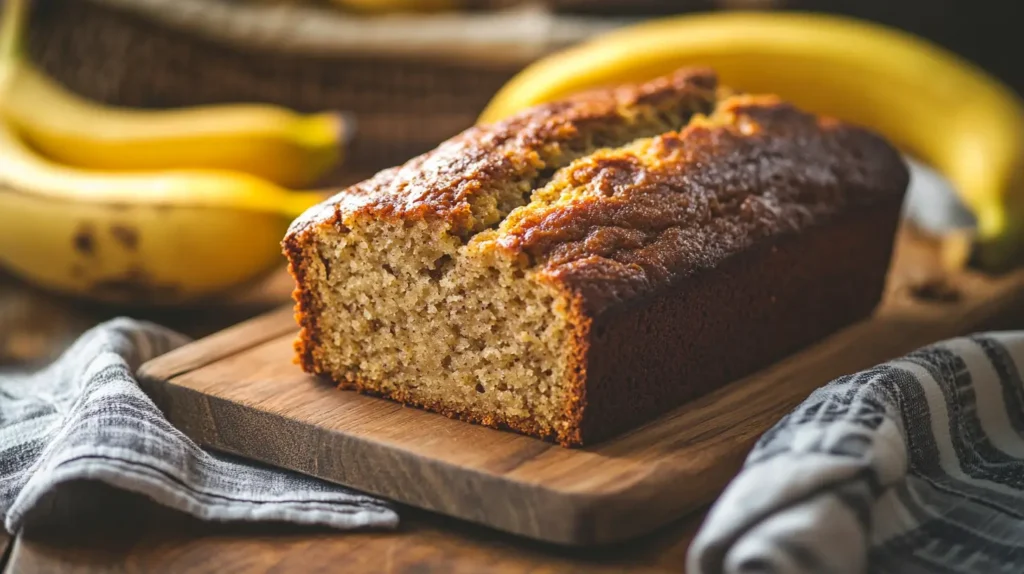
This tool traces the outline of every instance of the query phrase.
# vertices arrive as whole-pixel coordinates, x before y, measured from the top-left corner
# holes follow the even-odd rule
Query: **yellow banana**
[[[16,275],[53,291],[100,301],[137,304],[180,304],[220,294],[259,278],[282,264],[279,242],[291,220],[323,197],[316,192],[291,192],[248,174],[210,170],[180,170],[140,173],[89,171],[53,164],[26,147],[6,126],[0,124],[0,263]]]
[[[971,251],[972,263],[987,270],[1001,270],[1024,261],[1024,106],[1011,90],[964,60],[924,40],[886,27],[843,17],[794,13],[727,12],[664,18],[621,28],[540,60],[524,69],[497,93],[478,120],[491,123],[527,107],[596,86],[649,78],[688,64],[714,67],[723,83],[741,90],[775,93],[806,109],[863,125],[882,133],[906,152],[934,166],[948,178],[977,220]]]
[[[258,278],[283,263],[278,242],[292,220],[323,197],[316,192],[290,192],[254,175],[220,169],[161,169],[137,172],[90,170],[54,163],[26,145],[6,122],[0,120],[0,264],[29,281],[58,292],[108,302],[144,304],[178,304],[220,294]],[[23,0],[7,0],[0,35],[0,101],[7,101],[23,71],[13,54],[26,12]],[[36,101],[36,108],[53,102]],[[60,112],[59,106],[46,112]]]
[[[0,101],[0,113],[33,147],[54,160],[79,167],[116,170],[148,170],[172,168],[225,169],[247,172],[286,186],[295,187],[311,184],[340,160],[351,126],[344,115],[332,113],[302,115],[274,105],[248,104],[215,105],[169,110],[152,111],[107,107],[84,99],[67,91],[22,59],[13,58],[5,89]]]

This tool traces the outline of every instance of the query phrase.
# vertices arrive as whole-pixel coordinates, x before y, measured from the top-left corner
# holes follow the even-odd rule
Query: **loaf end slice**
[[[578,397],[571,392],[578,386],[572,347],[576,339],[572,298],[556,286],[544,283],[521,260],[463,246],[441,222],[420,222],[407,226],[350,219],[344,234],[322,229],[301,248],[296,274],[305,286],[298,291],[300,322],[304,325],[297,349],[304,370],[328,376],[342,387],[364,391],[486,425],[508,427],[532,435],[569,441],[578,425]]]

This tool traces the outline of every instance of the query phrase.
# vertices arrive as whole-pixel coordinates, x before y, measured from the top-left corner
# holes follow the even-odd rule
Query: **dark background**
[[[553,0],[563,11],[584,14],[634,14],[661,15],[690,11],[702,11],[761,5],[777,9],[822,11],[852,16],[888,24],[925,37],[946,47],[989,70],[1024,94],[1024,65],[1021,61],[1024,33],[1022,29],[1024,6],[1017,0],[769,0],[762,2],[749,2],[721,0],[565,0]]]
[[[428,150],[472,124],[491,97],[523,65],[485,66],[454,58],[443,61],[368,55],[334,54],[319,56],[291,55],[273,50],[247,51],[197,36],[95,0],[45,0],[35,2],[29,44],[30,55],[43,69],[73,91],[98,101],[120,105],[155,108],[249,100],[266,101],[305,111],[343,109],[353,113],[359,120],[359,133],[351,145],[344,171],[327,183],[347,183]],[[1020,62],[1023,45],[1016,0],[546,0],[555,11],[564,13],[639,18],[690,12],[753,7],[788,10],[813,10],[853,16],[887,24],[930,39],[990,71],[1019,93],[1024,95],[1024,66]],[[468,11],[509,6],[526,0],[459,0]],[[211,2],[303,2],[329,5],[330,0],[207,0]]]

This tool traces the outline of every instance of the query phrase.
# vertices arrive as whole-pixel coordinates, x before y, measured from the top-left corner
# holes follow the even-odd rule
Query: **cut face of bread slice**
[[[717,101],[714,76],[707,71],[686,71],[642,85],[592,92],[567,101],[535,108],[499,124],[473,128],[428,153],[341,193],[296,221],[283,242],[296,283],[297,316],[302,328],[297,346],[301,366],[340,384],[486,425],[506,427],[571,446],[588,443],[625,430],[871,312],[881,293],[908,174],[896,151],[871,133],[799,112],[769,97],[733,96]],[[860,253],[830,261],[833,247],[853,245]]]
[[[541,282],[519,261],[500,252],[466,247],[440,223],[416,222],[409,227],[371,220],[354,222],[346,234],[323,233],[310,251],[305,276],[316,311],[317,342],[309,348],[316,370],[334,376],[339,382],[451,414],[459,414],[487,424],[507,423],[534,433],[553,435],[570,424],[567,418],[569,351],[572,340],[569,299],[555,287]]]

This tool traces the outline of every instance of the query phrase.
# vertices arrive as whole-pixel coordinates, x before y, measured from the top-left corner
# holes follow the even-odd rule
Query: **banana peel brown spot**
[[[72,238],[72,242],[75,250],[84,255],[91,256],[95,254],[95,232],[93,227],[88,224],[83,224],[76,231]]]
[[[109,231],[115,240],[128,250],[133,251],[137,250],[139,236],[137,231],[133,228],[125,225],[117,224],[110,225]]]
[[[954,303],[960,300],[962,293],[944,277],[929,277],[909,285],[910,296],[915,299],[924,302],[942,304]]]
[[[90,283],[90,290],[103,298],[111,298],[121,300],[150,300],[150,301],[173,297],[182,291],[181,285],[155,281],[152,276],[141,267],[132,266],[123,275],[98,279]]]

